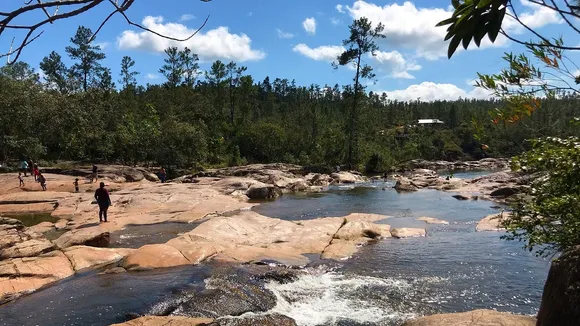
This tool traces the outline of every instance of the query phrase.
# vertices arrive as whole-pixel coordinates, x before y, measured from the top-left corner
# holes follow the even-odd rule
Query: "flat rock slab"
[[[48,240],[41,238],[37,239],[33,239],[21,242],[14,245],[10,247],[0,250],[0,260],[10,258],[34,257],[56,249],[56,247],[53,243]]]
[[[33,232],[40,233],[40,234],[51,231],[55,229],[54,224],[50,222],[42,222],[38,224],[30,227],[28,229]]]
[[[115,324],[110,326],[206,326],[215,320],[208,318],[193,318],[178,316],[145,316],[139,318],[128,321],[124,323]]]
[[[418,237],[422,237],[426,236],[426,231],[425,229],[417,228],[395,228],[390,231],[392,236],[397,238]]]
[[[476,310],[470,312],[446,314],[441,314],[423,317],[413,320],[405,322],[402,326],[447,326],[451,325],[456,326],[536,326],[536,317],[525,316],[499,312],[492,310]]]
[[[80,271],[92,268],[98,268],[116,263],[120,261],[125,257],[134,251],[134,249],[114,248],[100,248],[85,246],[74,246],[64,249],[63,251],[70,261],[75,271]]]
[[[120,264],[120,266],[128,270],[147,270],[157,268],[162,268],[178,266],[191,264],[191,262],[177,249],[171,246],[164,244],[154,244],[152,245],[145,245],[128,255]]]
[[[70,276],[75,273],[68,258],[61,251],[54,251],[37,257],[11,259],[0,262],[0,299],[0,303],[5,302],[18,296],[21,294],[31,292],[43,286]]]
[[[97,247],[108,247],[110,243],[110,233],[106,231],[100,227],[90,227],[88,228],[78,229],[66,232],[54,241],[57,246],[62,249],[78,245],[83,245]]]

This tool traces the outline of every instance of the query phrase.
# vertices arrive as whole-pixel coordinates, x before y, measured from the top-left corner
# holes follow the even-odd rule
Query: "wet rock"
[[[134,251],[121,261],[120,266],[130,271],[137,270],[147,270],[157,268],[171,267],[190,264],[189,260],[185,258],[181,252],[175,248],[165,244],[155,244],[151,245],[146,245]]]
[[[99,227],[89,227],[91,228],[78,229],[66,232],[62,235],[56,240],[54,242],[58,247],[62,249],[74,246],[82,245],[86,246],[99,247],[108,247],[110,243],[110,233]]]
[[[114,324],[110,326],[207,326],[214,321],[213,319],[207,318],[191,318],[180,316],[146,316],[128,321],[124,323]]]
[[[53,223],[49,222],[42,222],[38,224],[30,227],[28,229],[33,232],[40,233],[40,234],[45,233],[51,231],[55,229],[55,225]]]
[[[362,221],[351,221],[344,224],[334,236],[335,239],[350,240],[355,240],[361,238],[378,239],[382,237],[390,237],[390,225],[378,225],[373,223]]]
[[[282,195],[282,191],[277,187],[273,185],[268,185],[265,184],[261,185],[253,185],[247,190],[246,195],[251,199],[273,199],[277,198]]]
[[[54,226],[56,229],[57,230],[62,230],[67,228],[67,225],[69,221],[65,219],[59,219],[54,225]]]
[[[207,326],[297,326],[296,322],[292,318],[276,313],[271,314],[249,316],[240,318],[238,317],[226,317],[220,318]]]
[[[252,312],[264,312],[273,308],[276,304],[276,296],[257,282],[253,281],[243,274],[243,270],[238,272],[228,272],[230,275],[215,275],[206,280],[206,289],[198,293],[189,293],[180,296],[185,299],[175,306],[168,309],[171,315],[193,317],[197,317],[216,318],[226,316],[239,316],[245,313]]]
[[[449,325],[460,326],[536,326],[536,318],[528,316],[516,315],[509,313],[499,312],[492,310],[475,310],[469,312],[445,314],[440,314],[418,318],[404,323],[403,326],[447,326]],[[552,325],[562,325],[560,324],[549,324]]]
[[[114,267],[112,268],[107,269],[103,272],[99,274],[115,274],[126,273],[127,271],[122,267]]]
[[[9,247],[0,250],[0,260],[10,258],[34,257],[56,249],[56,247],[53,243],[48,240],[44,239],[33,239],[21,242]]]
[[[452,197],[459,200],[468,200],[471,198],[465,195],[457,194],[459,195],[453,195]]]
[[[132,252],[135,250],[131,249],[121,249],[100,248],[84,246],[75,246],[64,249],[63,252],[70,261],[75,271],[85,270],[92,267],[94,269],[117,263]]]
[[[417,191],[418,189],[417,185],[413,185],[409,179],[402,177],[396,181],[395,187],[393,188],[399,192],[408,192]]]
[[[560,257],[553,261],[545,284],[540,309],[537,316],[538,321],[537,326],[544,326],[556,325],[567,326],[574,326],[580,324],[580,246],[577,246],[564,252]]]
[[[392,236],[397,238],[418,237],[422,237],[426,236],[426,231],[425,229],[417,228],[395,228],[390,231]]]
[[[73,275],[74,271],[67,257],[61,251],[53,251],[37,257],[17,258],[5,260],[0,262],[0,304],[14,299],[23,294],[31,292],[43,286]]]
[[[419,221],[423,221],[428,224],[439,224],[448,225],[449,223],[448,221],[442,220],[436,218],[428,217],[421,217],[417,219]]]
[[[25,226],[23,224],[20,220],[11,218],[3,217],[0,216],[0,230],[11,229],[24,229]]]
[[[503,187],[495,190],[490,193],[490,196],[495,197],[506,197],[511,196],[520,192],[521,191],[517,188],[511,187]]]
[[[505,212],[498,214],[492,214],[487,216],[478,222],[476,227],[476,231],[502,231],[506,229],[501,226],[502,221],[512,215],[511,213]]]

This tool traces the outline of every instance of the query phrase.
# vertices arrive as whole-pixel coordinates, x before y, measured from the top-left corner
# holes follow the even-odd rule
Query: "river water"
[[[465,311],[484,308],[526,314],[535,314],[539,306],[543,287],[550,263],[523,250],[519,243],[500,240],[500,232],[475,232],[475,224],[482,218],[497,211],[494,203],[487,201],[458,201],[449,193],[432,190],[424,190],[413,193],[396,193],[390,183],[377,182],[356,186],[338,186],[325,193],[305,195],[286,195],[276,201],[265,203],[253,209],[264,215],[290,220],[310,219],[325,216],[343,216],[353,212],[385,214],[392,217],[377,223],[385,223],[395,227],[426,227],[428,236],[424,238],[386,239],[364,247],[349,260],[338,262],[318,261],[294,282],[283,284],[271,282],[265,286],[276,295],[277,305],[270,311],[290,316],[303,326],[333,325],[399,325],[406,319],[427,314]],[[128,319],[130,313],[145,313],[155,304],[176,296],[184,289],[202,288],[204,281],[212,274],[209,265],[148,272],[108,275],[80,275],[0,307],[0,325],[103,325]],[[422,216],[434,217],[449,221],[450,225],[430,225],[415,219]]]

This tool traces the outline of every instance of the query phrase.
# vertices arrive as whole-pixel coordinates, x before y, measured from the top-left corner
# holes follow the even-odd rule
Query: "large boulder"
[[[164,244],[153,244],[143,246],[130,254],[126,258],[121,261],[120,266],[128,270],[147,270],[157,268],[161,268],[178,266],[190,264],[190,261],[177,249],[171,246]]]
[[[343,171],[337,173],[333,173],[329,176],[334,180],[335,183],[346,184],[350,184],[364,181],[364,178],[359,174],[351,172]]]
[[[419,188],[408,179],[403,177],[400,177],[396,182],[394,189],[398,191],[399,192],[408,192],[417,191],[418,189]]]
[[[213,319],[207,318],[192,318],[181,316],[146,316],[128,321],[124,323],[120,323],[111,325],[112,326],[206,326],[213,322]]]
[[[110,233],[99,227],[91,227],[89,228],[77,229],[67,232],[62,235],[56,240],[54,241],[57,246],[62,249],[74,246],[82,245],[96,247],[108,247],[110,243]]]
[[[480,326],[536,326],[536,318],[529,316],[525,316],[491,310],[475,310],[469,312],[444,314],[440,314],[418,318],[404,323],[403,326]],[[551,325],[563,325],[565,324],[548,324]],[[574,325],[578,325],[576,322]]]
[[[511,213],[505,212],[498,214],[492,214],[487,216],[478,222],[475,230],[479,232],[484,231],[502,231],[506,229],[501,225],[504,219],[510,216]]]
[[[64,249],[63,252],[70,261],[75,271],[81,271],[90,268],[98,268],[117,263],[130,253],[134,251],[134,249],[99,248],[86,246],[74,246]]]
[[[513,187],[502,187],[495,190],[490,193],[490,196],[495,197],[507,197],[511,196],[520,192],[521,191],[517,188]]]
[[[419,221],[423,221],[428,224],[439,224],[448,225],[449,223],[448,221],[442,220],[436,218],[428,217],[421,217],[417,219]]]
[[[246,191],[246,195],[251,199],[273,199],[277,198],[282,195],[282,191],[277,187],[273,185],[265,184],[260,184],[262,185],[257,184],[252,186]]]
[[[553,261],[544,288],[540,309],[537,316],[538,321],[537,326],[549,326],[553,325],[564,326],[573,326],[580,325],[580,245],[566,251],[557,259]]]

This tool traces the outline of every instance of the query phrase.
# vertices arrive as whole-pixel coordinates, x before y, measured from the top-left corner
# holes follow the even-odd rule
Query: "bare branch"
[[[42,35],[44,31],[35,32],[47,24],[52,24],[59,20],[73,17],[84,13],[104,3],[108,2],[115,8],[99,25],[91,40],[92,41],[110,19],[117,13],[121,14],[125,19],[128,24],[166,39],[180,42],[189,40],[199,32],[206,24],[209,18],[209,15],[200,27],[192,34],[188,37],[182,39],[156,32],[135,22],[127,16],[126,11],[134,4],[135,0],[124,0],[122,1],[113,0],[25,0],[24,5],[17,9],[7,12],[0,12],[0,36],[4,35],[7,30],[28,30],[18,47],[3,54],[0,51],[0,58],[6,57],[15,54],[14,58],[8,61],[8,65],[17,61],[25,47]],[[16,20],[26,14],[38,11],[39,10],[45,14],[47,18],[32,24],[24,24],[12,23]],[[48,9],[55,8],[54,13],[51,15]],[[212,0],[200,0],[203,2],[208,2]],[[63,9],[60,14],[58,13],[61,8]]]

